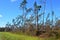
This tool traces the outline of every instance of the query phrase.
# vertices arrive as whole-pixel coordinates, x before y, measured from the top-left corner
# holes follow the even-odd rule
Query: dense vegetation
[[[4,31],[4,32],[2,32],[0,34],[1,35],[1,38],[2,40],[8,40],[9,39],[9,40],[40,40],[40,38],[44,38],[44,39],[41,39],[41,40],[56,40],[59,39],[60,36],[60,20],[56,17],[56,15],[55,15],[53,10],[51,10],[51,13],[48,13],[47,16],[45,17],[45,14],[46,14],[45,12],[45,6],[46,4],[45,4],[45,1],[42,2],[44,5],[41,4],[41,5],[38,5],[36,1],[34,2],[33,8],[30,7],[29,8],[27,8],[27,4],[29,3],[26,0],[24,0],[20,3],[20,7],[19,8],[21,10],[22,9],[23,12],[22,12],[22,15],[19,15],[17,17],[12,20],[12,23],[10,23],[8,22],[4,28],[0,28],[0,31]],[[50,18],[50,14],[52,17]],[[11,33],[8,33],[8,32],[11,32]],[[11,34],[11,33],[14,33],[14,34]],[[17,34],[15,34],[16,32]],[[42,9],[43,8],[43,10]],[[29,15],[31,15],[29,16]],[[4,33],[4,32],[6,32]],[[18,34],[20,34],[18,35]],[[22,35],[22,34],[24,34]],[[27,36],[27,35],[29,35]],[[32,37],[32,36],[34,36]],[[21,33],[21,34],[20,33]],[[25,36],[26,35],[26,36]],[[36,36],[36,37],[35,37]]]

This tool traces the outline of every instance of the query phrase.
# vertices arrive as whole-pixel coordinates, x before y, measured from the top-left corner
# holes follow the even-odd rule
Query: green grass
[[[41,40],[37,37],[33,37],[31,36],[21,35],[13,34],[8,32],[0,32],[0,40]]]
[[[25,35],[21,35],[15,34],[8,32],[0,32],[0,40],[57,40],[54,38],[42,38],[30,36]]]

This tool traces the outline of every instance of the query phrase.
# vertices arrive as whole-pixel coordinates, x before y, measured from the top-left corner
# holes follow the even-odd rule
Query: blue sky
[[[10,22],[11,24],[12,19],[16,17],[17,16],[22,14],[22,10],[18,8],[20,7],[19,6],[22,1],[23,0],[0,0],[0,26],[4,26],[7,22]],[[55,14],[59,19],[60,15],[60,13],[59,15],[60,11],[60,0],[52,0],[53,9]],[[33,5],[34,1],[35,1],[39,4],[40,4],[40,0],[31,0],[27,0],[28,4],[27,3],[27,7],[32,7],[33,9]],[[46,14],[50,12],[51,10],[51,5],[49,4],[51,4],[50,0],[47,0],[46,5],[46,11],[47,13]]]

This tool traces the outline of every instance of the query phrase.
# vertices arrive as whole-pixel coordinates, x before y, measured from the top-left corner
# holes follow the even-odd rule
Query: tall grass
[[[0,39],[3,40],[41,40],[37,37],[33,37],[31,36],[21,35],[14,34],[7,32],[0,32],[0,36],[1,34]]]
[[[58,40],[52,37],[50,38],[43,38],[30,36],[24,35],[15,34],[8,32],[0,32],[0,40]]]

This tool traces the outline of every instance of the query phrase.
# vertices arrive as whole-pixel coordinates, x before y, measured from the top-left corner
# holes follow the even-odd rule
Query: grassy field
[[[35,37],[24,35],[20,35],[7,32],[0,32],[0,40],[56,40],[58,39],[50,38],[43,38]]]
[[[31,36],[21,35],[13,34],[8,32],[0,32],[0,40],[41,40],[37,37],[33,37]]]

